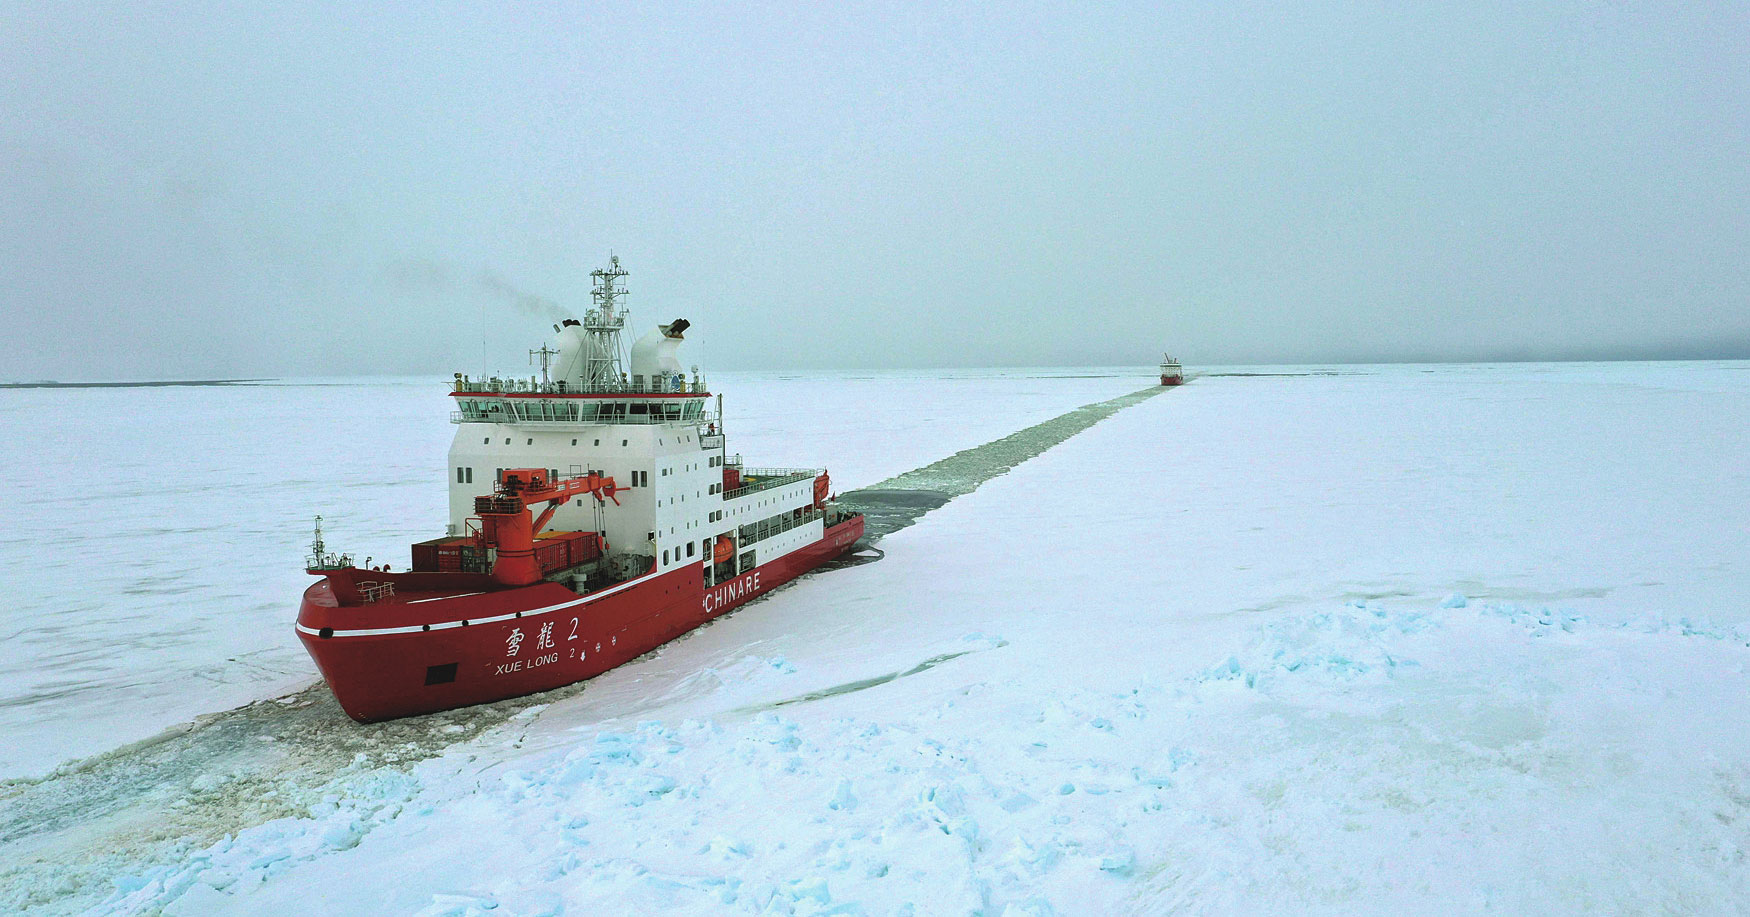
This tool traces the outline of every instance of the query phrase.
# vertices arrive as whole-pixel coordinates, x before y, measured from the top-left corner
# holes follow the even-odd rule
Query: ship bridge
[[[457,408],[450,415],[451,423],[498,423],[554,425],[577,424],[654,424],[680,422],[701,422],[710,419],[707,404],[710,393],[703,381],[666,380],[656,385],[628,384],[613,392],[575,392],[563,382],[497,378],[477,381],[458,376],[451,391]]]

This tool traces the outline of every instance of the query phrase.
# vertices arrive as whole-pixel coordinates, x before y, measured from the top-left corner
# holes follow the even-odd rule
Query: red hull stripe
[[[658,574],[653,572],[610,588],[570,601],[540,608],[487,617],[463,619],[428,624],[366,629],[332,630],[330,638],[364,636],[376,636],[433,631],[492,623],[519,618],[528,618],[588,604],[607,597],[655,578]],[[298,631],[311,636],[321,636],[321,630],[309,627],[300,621],[295,625]],[[463,596],[451,596],[443,598],[459,598]],[[483,593],[470,593],[477,596]]]
[[[482,592],[472,592],[446,596],[441,596],[429,598],[412,600],[404,604],[415,604],[439,601],[458,598],[462,598],[485,594]]]

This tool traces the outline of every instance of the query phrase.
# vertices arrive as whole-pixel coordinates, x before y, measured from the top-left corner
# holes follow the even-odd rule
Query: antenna
[[[540,349],[529,351],[531,363],[538,357],[542,373],[542,384],[544,389],[550,384],[549,371],[551,357],[557,355],[559,351],[550,349],[544,343]]]
[[[592,296],[597,308],[601,310],[605,319],[611,320],[614,316],[614,311],[619,304],[619,299],[628,293],[621,281],[629,274],[621,266],[617,256],[610,254],[610,266],[605,269],[598,269],[590,273],[593,281]]]
[[[595,305],[585,316],[582,325],[588,341],[584,359],[583,392],[609,392],[624,390],[623,349],[621,334],[628,315],[620,301],[627,293],[622,281],[628,274],[616,256],[611,255],[609,267],[592,271],[592,298]]]

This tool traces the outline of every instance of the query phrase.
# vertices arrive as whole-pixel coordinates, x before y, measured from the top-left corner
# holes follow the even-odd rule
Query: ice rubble
[[[420,785],[390,772],[356,781],[345,798],[243,832],[158,872],[123,880],[104,910],[136,914],[198,894],[199,908],[269,909],[319,892],[334,875],[410,875],[408,886],[320,899],[344,911],[403,910],[429,914],[556,913],[610,900],[635,913],[1071,913],[1178,906],[1333,912],[1368,909],[1569,907],[1586,900],[1676,906],[1743,900],[1743,817],[1750,814],[1750,770],[1691,758],[1672,742],[1690,731],[1722,738],[1735,732],[1730,699],[1750,690],[1750,630],[1593,624],[1561,610],[1505,604],[1447,610],[1370,602],[1272,621],[1221,663],[1173,683],[1139,679],[1126,691],[1072,691],[1047,699],[1012,681],[921,688],[886,717],[867,711],[799,719],[770,711],[730,720],[652,721],[573,733],[571,747],[508,758],[478,779],[422,772]],[[1653,853],[1679,858],[1687,868],[1649,875],[1624,899],[1619,874]],[[1617,720],[1616,748],[1595,756],[1589,724]],[[1663,788],[1620,783],[1626,777],[1658,777]],[[320,872],[300,878],[296,870],[327,860]],[[1708,680],[1678,676],[1686,668],[1710,672]],[[1543,830],[1548,822],[1587,833]]]
[[[1750,685],[1750,637],[1742,604],[1746,479],[1714,472],[1724,456],[1668,450],[1678,440],[1742,451],[1744,385],[1651,384],[1590,369],[1553,381],[1479,372],[1199,384],[1117,415],[891,538],[884,561],[819,577],[406,773],[360,774],[358,787],[300,817],[260,825],[119,887],[103,911],[262,912],[317,907],[336,913],[533,914],[624,912],[829,914],[1219,912],[1734,912],[1750,901],[1750,734],[1739,712]],[[1006,533],[1038,531],[1042,506],[1055,536],[1048,559],[1016,548]],[[1454,445],[1453,429],[1491,430],[1488,439]]]

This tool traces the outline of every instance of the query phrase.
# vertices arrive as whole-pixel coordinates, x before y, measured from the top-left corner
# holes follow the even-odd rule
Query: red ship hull
[[[357,721],[368,722],[456,708],[549,690],[593,677],[627,662],[844,553],[864,532],[864,518],[857,516],[826,529],[823,539],[707,589],[698,564],[648,575],[582,596],[555,582],[468,593],[485,579],[464,574],[365,574],[385,580],[402,581],[435,597],[342,607],[326,577],[305,591],[296,631],[344,710]]]

